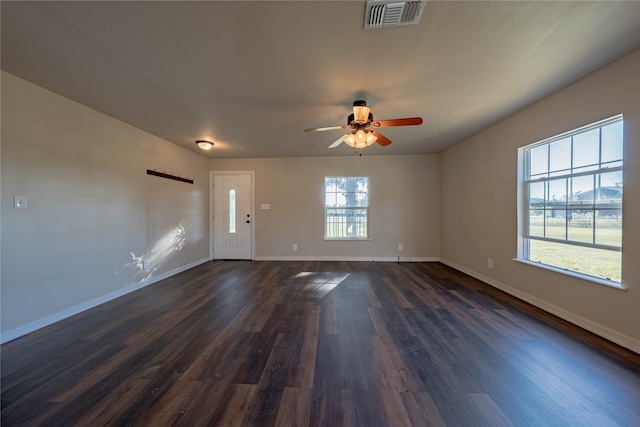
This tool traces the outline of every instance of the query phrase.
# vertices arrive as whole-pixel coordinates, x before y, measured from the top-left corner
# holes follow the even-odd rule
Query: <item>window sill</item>
[[[368,238],[356,238],[358,237],[350,238],[328,238],[326,237],[322,239],[326,241],[369,241],[372,239]]]
[[[563,269],[540,263],[522,259],[514,258],[513,260],[517,262],[551,271],[569,276],[590,282],[602,285],[619,290],[627,292],[628,288],[622,284],[608,280],[586,275]]]

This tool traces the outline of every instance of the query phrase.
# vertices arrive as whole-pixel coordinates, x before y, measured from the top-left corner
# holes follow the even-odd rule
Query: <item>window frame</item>
[[[518,157],[520,164],[520,196],[518,200],[518,221],[519,227],[517,260],[529,264],[621,289],[626,289],[622,283],[622,275],[619,281],[565,268],[558,265],[548,264],[531,259],[530,245],[532,240],[610,251],[622,252],[622,223],[625,219],[622,214],[624,194],[623,172],[624,168],[624,119],[622,113],[519,148]],[[620,240],[619,245],[605,244],[596,242],[598,212],[620,210],[621,223]],[[598,163],[574,166],[575,136],[598,129]],[[620,173],[621,185],[620,202],[604,207],[595,193],[601,187],[597,181],[598,177],[609,173]],[[602,128],[618,122],[622,125],[620,159],[603,161],[603,141]],[[592,229],[591,242],[580,241],[569,238],[570,224],[569,211],[590,211],[593,224],[588,226]],[[543,183],[543,194],[541,207],[543,232],[542,236],[531,234],[531,205],[530,192],[531,184]],[[571,180],[583,177],[593,177],[593,200],[589,203],[581,203],[573,199],[575,193],[570,192]],[[569,168],[552,170],[551,144],[565,140],[570,139]],[[559,210],[565,212],[565,224],[564,239],[546,236],[547,213]],[[552,204],[547,205],[549,194],[548,190],[550,183],[565,180],[565,197],[564,204],[558,204],[558,209],[554,209]],[[532,175],[531,166],[532,149],[547,146],[547,161],[546,170]],[[622,270],[622,259],[619,268]]]
[[[349,176],[342,175],[338,176],[324,176],[323,188],[324,228],[324,235],[323,240],[338,241],[366,241],[370,240],[369,226],[370,220],[370,177],[361,175],[357,176]],[[342,206],[341,205],[329,206],[327,199],[327,191],[328,181],[332,179],[366,179],[366,205]],[[329,230],[328,223],[329,225],[328,216],[330,210],[339,210],[349,210],[354,211],[361,210],[365,210],[364,221],[364,236],[332,236],[328,235]],[[358,224],[356,220],[356,227]]]

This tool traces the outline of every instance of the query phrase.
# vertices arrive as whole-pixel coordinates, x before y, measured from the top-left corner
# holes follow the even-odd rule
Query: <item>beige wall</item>
[[[438,155],[345,157],[220,160],[212,161],[2,71],[1,243],[2,341],[8,340],[207,260],[209,253],[209,170],[254,170],[256,203],[271,203],[270,211],[256,209],[256,259],[395,259],[399,256],[404,260],[437,259],[439,255],[439,164]],[[371,241],[323,241],[323,181],[325,175],[367,175],[371,181]],[[149,168],[195,179],[193,185],[146,175]],[[14,195],[28,196],[28,209],[13,209]],[[177,231],[181,223],[184,229],[184,247],[175,252]],[[131,254],[149,261],[146,270],[137,265]],[[292,243],[298,243],[298,252],[292,251]],[[398,251],[398,243],[404,243],[404,251]]]
[[[1,317],[3,340],[25,333],[147,283],[151,280],[208,259],[208,160],[198,155],[6,73],[2,71],[1,188]],[[195,179],[194,185],[146,175],[147,168],[165,171]],[[130,253],[147,258],[147,270],[142,270],[133,263]],[[27,196],[27,209],[14,209],[14,195]],[[180,251],[171,250],[182,236],[185,244]],[[179,236],[178,227],[182,223],[185,235]]]
[[[439,255],[439,160],[437,155],[393,156],[367,156],[365,151],[363,156],[299,158],[283,158],[212,160],[210,166],[212,171],[255,171],[255,200],[256,204],[255,233],[255,255],[257,259],[334,259],[393,260],[399,256],[402,260],[437,259]],[[324,225],[324,176],[348,176],[368,176],[370,181],[370,241],[323,241]],[[259,209],[264,202],[272,205],[270,210]],[[296,242],[299,251],[294,252],[291,247]],[[397,250],[400,243],[404,245],[404,251]]]
[[[444,152],[441,156],[441,256],[444,261],[576,323],[640,352],[640,49]],[[625,141],[623,236],[623,283],[629,290],[623,291],[516,262],[517,218],[517,148],[619,113],[624,113]],[[487,258],[494,260],[494,269],[487,268]]]
[[[2,77],[1,244],[2,340],[6,340],[205,260],[209,254],[209,171],[255,171],[255,255],[257,259],[392,259],[415,260],[436,258],[597,333],[640,352],[640,132],[640,51],[636,51],[439,155],[391,156],[352,156],[337,157],[210,160],[3,72]],[[620,113],[625,115],[625,172],[623,279],[628,291],[622,291],[515,262],[516,250],[517,147]],[[328,175],[367,175],[371,181],[370,241],[323,241],[323,178]],[[196,179],[192,185],[146,175],[146,169],[157,169]],[[174,245],[178,225],[183,224],[185,246],[179,251],[166,250]],[[28,196],[28,209],[13,209],[14,195]],[[132,263],[131,253],[146,258],[151,263],[145,271]],[[259,210],[261,203],[270,203],[271,210]],[[494,269],[487,268],[487,258],[494,259]],[[404,251],[398,251],[398,243],[404,243]]]

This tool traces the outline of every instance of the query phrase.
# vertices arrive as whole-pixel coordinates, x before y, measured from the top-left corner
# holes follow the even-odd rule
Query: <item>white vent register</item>
[[[407,1],[387,0],[368,0],[366,6],[365,21],[364,28],[367,29],[381,28],[394,26],[413,25],[418,23],[422,13],[426,0]]]

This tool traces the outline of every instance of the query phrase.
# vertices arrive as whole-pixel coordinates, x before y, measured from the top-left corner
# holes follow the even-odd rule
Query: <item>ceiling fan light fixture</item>
[[[209,141],[203,140],[197,140],[196,143],[199,148],[204,151],[207,151],[211,149],[214,145],[214,143]]]
[[[355,137],[355,141],[353,145],[354,148],[365,148],[370,144],[367,144],[367,134],[364,130],[360,129],[359,128],[356,132]]]
[[[376,142],[377,138],[377,137],[372,131],[368,131],[366,137],[366,146],[369,146],[375,142]]]
[[[333,149],[343,143],[358,150],[368,147],[376,142],[382,146],[388,146],[393,142],[376,130],[369,128],[381,128],[403,126],[413,126],[423,124],[422,117],[412,117],[382,120],[374,121],[370,108],[366,106],[366,100],[355,100],[353,103],[353,113],[349,114],[347,118],[347,124],[340,126],[321,127],[306,129],[303,131],[307,132],[336,130],[350,128],[351,130],[343,135],[328,147]]]
[[[354,134],[355,133],[349,133],[347,137],[345,138],[344,142],[351,147],[355,147],[356,143],[356,138]]]

